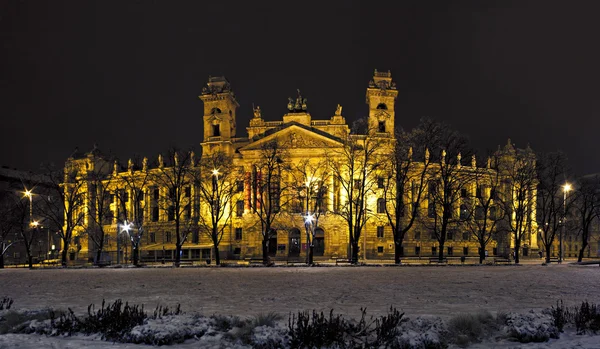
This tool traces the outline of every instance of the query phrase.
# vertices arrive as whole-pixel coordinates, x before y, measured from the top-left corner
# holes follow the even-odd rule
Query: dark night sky
[[[400,93],[396,106],[396,124],[410,130],[423,115],[442,120],[469,136],[481,155],[510,139],[520,147],[528,145],[539,151],[565,150],[575,174],[599,172],[600,90],[600,1],[389,1],[319,1],[315,2],[203,1],[54,1],[5,1],[0,4],[0,105],[1,111],[0,164],[35,171],[44,160],[62,164],[76,146],[86,152],[97,142],[103,151],[115,153],[123,162],[137,154],[154,158],[172,146],[200,148],[202,137],[202,102],[197,98],[209,75],[225,75],[231,83],[240,104],[238,112],[238,136],[245,136],[245,129],[252,114],[252,103],[260,105],[266,120],[280,120],[286,110],[287,100],[300,88],[314,119],[329,119],[339,102],[348,121],[367,114],[365,90],[374,70],[391,71]]]

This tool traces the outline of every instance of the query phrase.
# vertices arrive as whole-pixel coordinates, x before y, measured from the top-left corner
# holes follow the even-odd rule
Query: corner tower
[[[234,150],[232,144],[232,140],[236,134],[236,110],[239,105],[236,100],[233,92],[228,81],[223,77],[210,77],[207,86],[203,88],[202,93],[199,97],[204,103],[204,112],[203,121],[204,129],[202,145],[204,154],[209,154],[215,151],[220,150],[231,155]]]
[[[387,137],[394,137],[395,101],[398,94],[395,83],[392,80],[390,71],[386,72],[379,72],[375,69],[373,78],[369,83],[366,93],[366,102],[369,106],[369,132],[375,132],[377,135]]]

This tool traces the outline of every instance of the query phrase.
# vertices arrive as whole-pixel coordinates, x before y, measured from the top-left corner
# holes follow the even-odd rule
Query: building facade
[[[362,259],[394,259],[394,239],[386,212],[389,196],[386,200],[380,174],[386,171],[383,164],[394,149],[395,105],[398,93],[390,72],[375,72],[366,89],[366,102],[369,108],[365,134],[358,134],[348,125],[339,104],[328,120],[314,120],[308,111],[307,102],[298,92],[297,98],[288,100],[288,111],[280,121],[265,121],[257,106],[244,135],[238,136],[237,119],[238,103],[228,81],[222,77],[211,77],[199,97],[204,103],[202,153],[197,159],[193,152],[185,153],[186,160],[192,168],[205,158],[218,153],[229,157],[238,174],[233,192],[227,204],[230,215],[220,223],[224,228],[219,250],[221,258],[232,259],[255,258],[262,256],[263,226],[257,216],[257,190],[254,183],[265,178],[258,166],[263,161],[265,147],[276,142],[285,156],[278,160],[286,163],[285,173],[278,173],[276,189],[278,214],[271,223],[267,247],[270,258],[282,260],[306,255],[308,241],[313,240],[315,259],[345,258],[349,254],[350,230],[343,212],[356,195],[350,193],[357,174],[344,173],[344,155],[350,141],[364,150],[371,139],[378,142],[371,159],[379,166],[369,166],[361,186],[370,185],[356,201],[364,205],[365,220],[358,243]],[[168,165],[161,154],[151,165],[146,157],[140,162],[129,160],[126,167],[105,158],[96,150],[67,160],[65,172],[79,171],[78,178],[87,178],[86,184],[77,189],[84,195],[79,213],[84,216],[74,235],[83,237],[90,234],[91,227],[101,226],[105,234],[103,247],[105,258],[127,260],[131,254],[130,231],[125,238],[120,223],[131,219],[131,212],[139,211],[143,221],[143,232],[140,242],[140,257],[147,261],[173,260],[175,251],[175,215],[181,215],[180,226],[187,230],[186,240],[182,247],[182,260],[202,260],[213,258],[212,241],[198,230],[197,220],[207,212],[199,198],[201,188],[191,180],[182,190],[181,208],[161,205],[161,199],[169,190],[160,184],[159,178],[169,166],[174,167],[184,160],[176,154]],[[421,201],[418,210],[424,212],[404,239],[402,255],[416,257],[438,256],[439,241],[430,230],[427,220],[436,214],[432,210],[432,192]],[[472,234],[461,225],[456,224],[448,228],[443,254],[453,256],[477,256],[479,247]],[[527,224],[521,240],[520,253],[523,257],[537,255],[538,248],[535,218],[535,191],[528,198]],[[459,152],[455,161],[463,178],[479,172],[492,177],[499,168],[490,160],[481,168],[474,158],[461,160]],[[508,255],[515,245],[509,228],[501,234],[499,229],[487,246],[489,256]],[[466,198],[497,195],[490,187],[479,186],[474,182],[462,185],[460,198],[452,207],[460,217]],[[93,259],[99,242],[78,238],[77,259]],[[516,149],[510,142],[498,152],[498,161],[511,162],[519,152],[530,151]],[[511,201],[516,195],[507,174],[501,174],[502,182],[498,187]],[[307,218],[318,214],[318,222],[308,234]],[[447,161],[444,150],[441,156],[432,167],[441,166]],[[310,193],[313,183],[318,183],[318,189]],[[95,173],[96,182],[90,180],[89,173]],[[413,202],[409,189],[405,199]],[[98,207],[101,200],[105,209]],[[343,165],[332,168],[335,163]],[[321,193],[318,199],[314,192]]]

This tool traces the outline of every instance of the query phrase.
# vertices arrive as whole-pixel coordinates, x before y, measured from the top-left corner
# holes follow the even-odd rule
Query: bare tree
[[[132,249],[132,261],[134,266],[139,266],[141,242],[145,229],[145,212],[147,212],[148,203],[151,201],[147,188],[151,177],[146,158],[142,160],[142,168],[135,166],[141,161],[135,161],[129,160],[127,171],[119,173],[117,178],[113,179],[117,182],[115,189],[119,206],[119,212],[118,219],[127,230],[127,236]]]
[[[48,187],[48,195],[40,195],[38,202],[39,211],[46,224],[57,230],[62,243],[61,260],[61,265],[67,267],[67,255],[70,250],[72,242],[78,250],[81,245],[76,241],[72,241],[75,230],[82,227],[84,222],[85,204],[85,194],[83,189],[85,182],[80,176],[80,169],[75,166],[68,164],[63,171],[57,169],[50,165],[44,165],[45,172],[43,175],[43,181]]]
[[[252,192],[251,205],[251,210],[257,217],[259,221],[262,238],[262,253],[263,263],[266,265],[270,264],[269,251],[269,242],[271,238],[276,232],[274,228],[276,219],[282,214],[281,206],[281,199],[285,196],[286,186],[282,183],[282,179],[289,170],[289,165],[286,161],[288,156],[279,139],[275,139],[261,145],[258,157],[252,169],[251,178],[251,188]]]
[[[500,172],[497,169],[497,155],[494,159],[488,158],[486,167],[478,167],[471,170],[470,177],[475,187],[475,195],[464,199],[461,209],[461,214],[465,215],[464,208],[467,213],[461,225],[476,239],[479,245],[478,253],[480,265],[486,257],[485,253],[488,244],[496,232],[500,222],[504,219],[504,207],[501,203],[499,193],[501,189],[502,179]]]
[[[194,229],[198,229],[198,221],[196,217],[192,217],[191,213],[192,201],[191,189],[194,184],[194,178],[198,177],[195,173],[198,169],[195,165],[195,160],[192,151],[181,151],[174,148],[169,150],[166,164],[162,164],[162,156],[159,161],[158,168],[154,171],[153,181],[163,190],[160,190],[161,194],[158,204],[167,215],[167,220],[174,222],[175,227],[176,247],[175,266],[180,267],[182,246],[186,241]]]
[[[220,265],[220,260],[219,245],[224,235],[225,229],[230,225],[233,211],[231,204],[233,196],[237,193],[239,182],[242,178],[240,172],[233,165],[233,161],[232,157],[222,152],[215,152],[211,154],[203,156],[200,162],[200,169],[196,173],[196,187],[198,190],[198,194],[201,213],[199,214],[198,225],[200,232],[209,237],[214,247],[216,265]]]
[[[312,161],[309,159],[303,159],[293,166],[292,173],[295,177],[295,194],[301,201],[293,203],[300,207],[293,208],[293,211],[302,211],[306,232],[306,237],[308,246],[306,263],[311,266],[314,262],[314,253],[316,233],[319,227],[320,217],[327,211],[327,194],[329,189],[326,184],[332,176],[327,169],[327,160]]]
[[[362,126],[367,124],[366,120],[360,119],[353,126],[353,132],[344,141],[344,146],[337,149],[332,149],[328,157],[329,167],[335,182],[340,186],[341,193],[346,199],[336,213],[346,222],[348,228],[350,249],[349,258],[354,265],[358,263],[360,236],[367,222],[375,214],[367,208],[367,200],[376,193],[378,174],[383,167],[380,154],[383,149],[384,140],[374,136],[368,129],[359,136]]]
[[[574,209],[579,220],[579,228],[581,233],[580,237],[581,241],[581,247],[578,254],[578,262],[582,261],[585,249],[586,249],[589,243],[592,224],[594,220],[600,217],[600,175],[590,175],[580,179],[575,191],[575,196]]]
[[[425,151],[432,147],[430,134],[421,130],[419,127],[410,132],[400,131],[396,134],[393,150],[386,162],[382,172],[384,174],[378,178],[378,187],[383,186],[383,197],[386,203],[385,212],[393,233],[395,250],[394,260],[396,264],[400,264],[403,250],[403,242],[407,233],[413,226],[419,215],[419,209],[426,187],[428,170],[431,163],[429,158],[425,159]]]
[[[439,245],[438,257],[441,262],[444,257],[444,248],[448,233],[449,227],[456,226],[467,218],[462,211],[458,215],[461,200],[462,188],[471,181],[471,170],[462,168],[461,160],[464,155],[468,159],[473,153],[465,136],[453,130],[448,125],[428,119],[424,119],[421,126],[424,133],[428,133],[432,140],[432,149],[426,149],[425,162],[430,158],[439,159],[439,163],[431,164],[428,169],[427,194],[427,215],[422,217],[421,221],[432,233]]]
[[[503,227],[512,234],[515,263],[519,264],[520,256],[520,250],[522,242],[531,232],[534,223],[537,180],[535,155],[532,150],[528,148],[524,150],[516,150],[509,142],[501,154],[499,160],[499,169],[504,177],[504,189],[500,198],[506,212]]]
[[[106,224],[110,224],[112,220],[112,212],[110,206],[111,191],[110,168],[110,163],[104,160],[91,162],[93,167],[88,170],[85,178],[88,197],[85,203],[88,212],[87,233],[89,240],[92,244],[95,251],[94,264],[101,264],[104,248],[106,233],[105,228]]]
[[[546,256],[546,263],[549,263],[554,240],[562,227],[563,216],[566,211],[565,203],[563,199],[563,187],[566,169],[566,157],[563,153],[557,152],[542,155],[538,157],[536,172],[538,180],[537,195],[537,217],[539,225],[540,236]]]

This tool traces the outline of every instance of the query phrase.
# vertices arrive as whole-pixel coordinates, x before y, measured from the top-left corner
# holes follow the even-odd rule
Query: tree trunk
[[[402,242],[395,241],[395,247],[394,260],[395,264],[401,264],[401,260],[402,254],[401,252],[402,248]]]
[[[132,255],[133,265],[137,267],[139,264],[139,250],[136,245],[132,244]]]
[[[479,264],[482,264],[485,259],[485,247],[486,247],[484,243],[482,242],[480,242],[479,257]]]
[[[218,244],[216,244],[214,245],[215,257],[215,263],[218,267],[220,264],[220,255],[219,251]]]
[[[440,248],[438,254],[438,261],[441,263],[443,260],[444,256],[444,252],[443,247],[445,245],[440,244]]]
[[[582,242],[582,246],[579,252],[578,258],[578,262],[582,262],[583,257],[585,249],[586,248],[588,244],[587,239],[587,235],[586,237]]]
[[[264,266],[269,264],[268,247],[268,240],[265,240],[267,239],[263,237],[262,242],[262,256]]]
[[[95,263],[96,265],[101,264],[101,260],[102,250],[100,249],[98,249],[96,253]]]
[[[33,269],[33,262],[31,254],[28,254],[28,261],[29,269]]]
[[[545,245],[545,253],[546,251],[545,261],[546,263],[550,263],[551,249],[552,246],[551,245],[547,245],[546,247]]]
[[[67,258],[68,250],[67,252],[68,244],[65,243],[64,246],[63,250],[61,252],[61,264],[63,267],[67,267]]]
[[[176,267],[180,267],[181,257],[181,245],[177,244],[176,249],[176,253],[174,266]]]
[[[358,241],[352,241],[352,249],[351,254],[352,252],[351,264],[355,264],[354,265],[358,264],[359,242],[358,244]]]
[[[314,263],[314,244],[311,242],[309,246],[308,257],[308,265],[313,265]]]
[[[0,257],[0,269],[4,269],[4,254],[1,254]],[[0,248],[2,247],[1,245]]]

